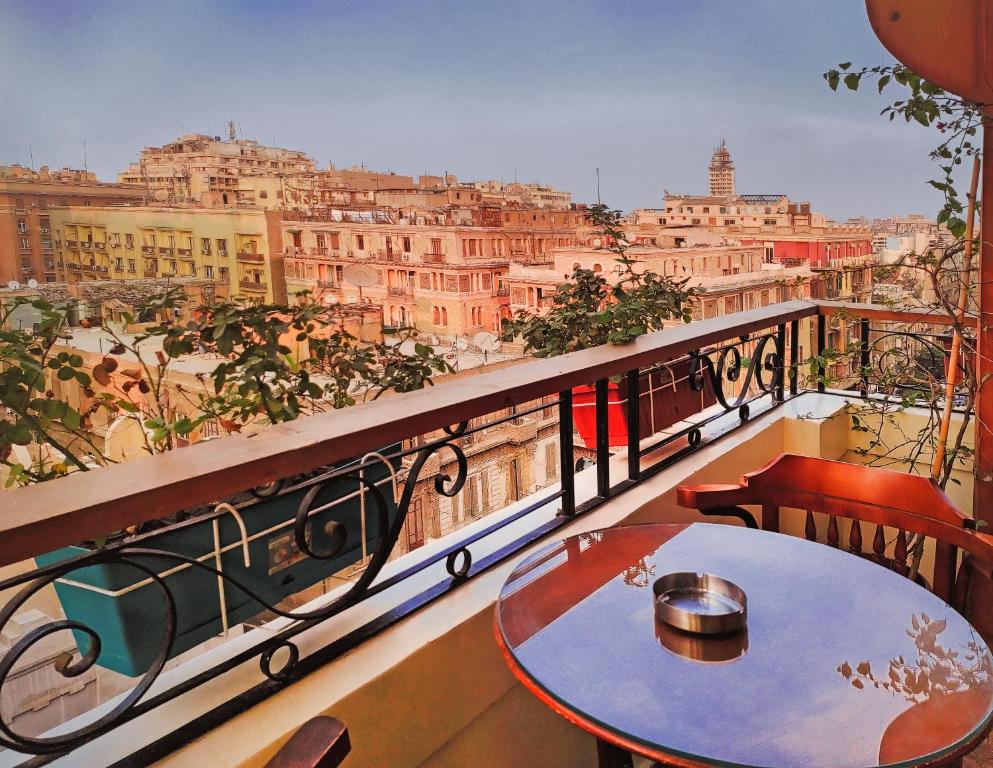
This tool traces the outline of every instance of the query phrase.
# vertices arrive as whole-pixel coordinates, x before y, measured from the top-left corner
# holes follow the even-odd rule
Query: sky
[[[321,167],[358,165],[410,175],[452,172],[462,180],[490,178],[542,182],[570,191],[576,201],[595,201],[599,167],[601,200],[621,209],[661,206],[663,191],[705,194],[710,155],[723,136],[733,156],[739,193],[783,193],[835,218],[936,212],[941,196],[925,183],[934,176],[927,153],[938,140],[932,130],[879,117],[884,101],[874,90],[830,92],[820,75],[843,60],[866,66],[894,62],[870,30],[862,0],[667,0],[599,2],[584,0],[468,0],[448,2],[201,0],[194,2],[0,0],[0,163],[86,166],[110,181],[147,145],[163,145],[184,132],[222,134],[231,119],[242,137],[308,152]]]

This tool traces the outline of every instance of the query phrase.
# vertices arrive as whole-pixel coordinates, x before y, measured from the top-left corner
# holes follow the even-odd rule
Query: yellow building
[[[140,206],[116,207],[66,206],[50,209],[60,279],[70,283],[102,279],[126,280],[175,277],[199,277],[228,283],[231,294],[267,301],[285,302],[286,297],[281,246],[270,248],[270,225],[279,227],[267,212],[229,209],[202,209]]]

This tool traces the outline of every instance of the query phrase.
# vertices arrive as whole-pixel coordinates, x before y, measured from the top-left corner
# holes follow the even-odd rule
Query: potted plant
[[[611,254],[620,268],[612,282],[602,273],[576,267],[570,281],[556,289],[547,312],[535,314],[522,309],[511,319],[504,319],[503,335],[506,340],[522,337],[526,351],[537,357],[551,357],[603,344],[625,344],[644,334],[662,329],[668,324],[691,321],[692,290],[686,287],[687,280],[677,280],[643,269],[638,261],[627,254],[628,244],[622,232],[621,212],[600,204],[590,207],[588,219],[600,236],[603,250]],[[700,392],[689,385],[690,361],[684,360],[654,368],[639,378],[640,435],[647,436],[698,412],[715,399],[707,384]],[[608,433],[610,446],[627,446],[628,431],[626,403],[629,395],[626,379],[608,383]],[[573,388],[574,421],[587,448],[596,447],[595,385],[591,384]]]
[[[109,354],[85,356],[72,349],[65,310],[40,299],[16,301],[0,308],[0,400],[8,416],[0,422],[0,463],[7,468],[7,485],[48,481],[73,471],[89,471],[120,459],[100,437],[102,424],[128,424],[147,454],[172,450],[198,438],[209,421],[228,432],[263,429],[266,425],[380,396],[386,390],[407,391],[429,384],[433,373],[451,370],[429,347],[416,343],[413,354],[402,353],[398,345],[360,342],[348,329],[347,307],[325,307],[308,301],[292,307],[232,301],[195,309],[184,322],[180,297],[174,294],[150,298],[138,312],[159,319],[133,336],[106,328]],[[177,606],[175,640],[168,655],[174,656],[358,561],[379,543],[381,510],[392,525],[398,511],[394,500],[399,444],[382,451],[223,500],[214,508],[193,509],[110,537],[127,544],[131,536],[141,535],[135,546],[176,554],[178,558],[145,555],[128,558],[166,579]],[[41,567],[79,558],[81,564],[54,584],[67,618],[92,628],[100,637],[99,665],[134,677],[149,667],[158,651],[164,621],[159,588],[147,572],[100,552],[103,541],[62,548],[36,559]],[[179,369],[195,350],[220,360],[206,372],[183,376]],[[11,328],[10,317],[28,307],[37,317],[31,331]],[[297,518],[302,517],[306,548],[321,555],[309,558],[298,545]],[[73,630],[81,653],[87,653],[92,638],[83,630]],[[192,558],[224,572],[225,580],[182,560]]]

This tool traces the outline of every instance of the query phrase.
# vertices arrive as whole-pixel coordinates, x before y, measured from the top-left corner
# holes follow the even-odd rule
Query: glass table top
[[[849,553],[793,537],[724,524],[624,526],[577,536],[550,546],[521,562],[505,584],[497,606],[497,629],[511,665],[529,688],[555,702],[587,728],[652,757],[673,756],[704,765],[773,767],[917,765],[940,758],[978,737],[993,716],[993,685],[990,653],[975,629],[946,603],[900,575]],[[655,622],[652,582],[664,574],[681,571],[709,572],[734,582],[747,593],[748,625],[740,633],[712,637],[692,635]]]

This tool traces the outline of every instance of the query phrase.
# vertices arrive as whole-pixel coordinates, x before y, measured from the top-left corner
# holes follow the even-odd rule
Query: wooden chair
[[[780,507],[806,510],[805,538],[816,541],[818,534],[814,511],[829,516],[824,536],[829,546],[840,547],[908,576],[908,534],[919,534],[935,541],[935,559],[931,590],[969,619],[990,645],[993,640],[993,544],[993,536],[977,531],[975,520],[966,517],[934,482],[926,477],[848,463],[788,454],[782,454],[762,469],[744,475],[738,485],[715,485],[681,486],[677,490],[677,503],[709,515],[727,515],[740,518],[750,527],[759,527],[753,515],[743,505],[761,506],[761,529],[780,532]],[[840,541],[838,517],[852,519],[847,545]],[[883,526],[896,529],[896,537],[889,554]],[[864,532],[862,522],[875,523],[875,529]],[[960,566],[959,549],[964,553]]]
[[[319,716],[308,721],[301,727],[266,765],[265,768],[337,768],[350,751],[350,743],[347,729],[341,721],[331,717]]]

